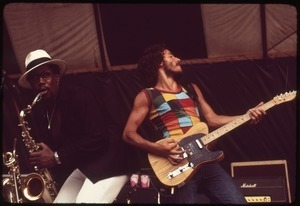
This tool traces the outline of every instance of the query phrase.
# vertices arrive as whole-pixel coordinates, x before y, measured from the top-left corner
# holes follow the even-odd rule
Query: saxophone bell
[[[18,160],[14,150],[13,152],[8,152],[3,155],[4,164],[10,169],[9,173],[9,177],[5,178],[2,182],[3,190],[2,194],[5,200],[11,203],[22,203],[25,201],[33,201],[42,200],[46,203],[52,202],[51,196],[45,191],[46,183],[42,175],[37,173],[30,173],[23,177],[21,177]]]
[[[18,155],[16,153],[16,145],[17,139],[14,139],[14,147],[13,152],[6,152],[3,156],[3,161],[5,165],[9,168],[9,177],[5,178],[2,182],[3,190],[2,194],[5,200],[11,203],[23,203],[23,197],[30,201],[35,201],[40,199],[44,193],[45,188],[46,184],[43,178],[40,174],[36,173],[32,173],[27,175],[23,178],[21,177],[18,159]]]
[[[41,199],[45,189],[45,183],[41,175],[36,173],[30,173],[23,179],[23,183],[21,186],[21,190],[25,198],[30,201],[35,201]]]

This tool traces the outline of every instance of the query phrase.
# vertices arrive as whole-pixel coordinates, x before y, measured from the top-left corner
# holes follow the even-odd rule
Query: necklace
[[[49,116],[49,110],[47,110],[47,114],[46,114],[48,122],[48,130],[52,129],[51,128],[51,124],[54,114],[56,106],[56,104],[55,104],[51,113],[50,119]]]

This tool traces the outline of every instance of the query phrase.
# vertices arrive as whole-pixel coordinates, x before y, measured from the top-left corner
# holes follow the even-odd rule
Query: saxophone
[[[3,179],[2,182],[3,190],[3,194],[4,200],[5,200],[11,203],[23,203],[23,200],[19,191],[21,189],[19,189],[22,183],[20,172],[19,168],[18,157],[16,154],[16,139],[14,139],[14,147],[13,152],[6,152],[3,156],[3,164],[9,168],[8,177]]]
[[[38,199],[43,198],[44,202],[48,203],[52,203],[57,195],[57,191],[55,183],[49,170],[45,168],[46,169],[41,169],[36,166],[35,165],[34,169],[36,173],[33,173],[27,176],[22,188],[22,191],[26,199],[33,201]],[[24,143],[28,153],[30,154],[37,151],[41,150],[40,146],[36,144],[34,139],[31,137],[29,132],[31,128],[28,127],[28,123],[25,119],[26,114],[30,113],[34,105],[41,100],[43,96],[48,92],[44,91],[38,94],[33,101],[31,105],[29,105],[24,109],[20,111],[19,118],[20,122],[19,126],[23,127],[22,128],[22,132],[23,142]],[[40,191],[32,191],[35,189],[31,187],[31,182],[37,182],[41,180],[42,187],[40,187]]]

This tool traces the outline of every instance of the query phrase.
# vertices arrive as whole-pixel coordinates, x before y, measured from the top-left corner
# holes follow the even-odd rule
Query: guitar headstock
[[[297,92],[295,91],[289,91],[291,92],[286,92],[286,93],[275,96],[273,99],[276,104],[279,104],[285,102],[290,101],[294,99],[295,99],[296,95]]]

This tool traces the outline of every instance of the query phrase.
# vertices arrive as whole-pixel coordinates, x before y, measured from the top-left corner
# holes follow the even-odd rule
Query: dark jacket
[[[45,108],[42,101],[36,108],[34,114],[37,118],[37,122],[40,132],[38,141],[43,141],[50,146],[53,151],[57,151],[62,164],[53,168],[55,175],[62,182],[74,169],[78,168],[93,182],[117,175],[128,174],[135,170],[131,165],[130,157],[132,159],[131,148],[122,139],[122,133],[118,130],[114,131],[114,124],[110,119],[104,106],[106,100],[101,98],[101,92],[96,93],[80,86],[73,85],[71,86],[65,86],[61,88],[58,96],[56,108],[57,106],[61,113],[61,137],[53,139],[47,128],[47,119],[45,113]]]

